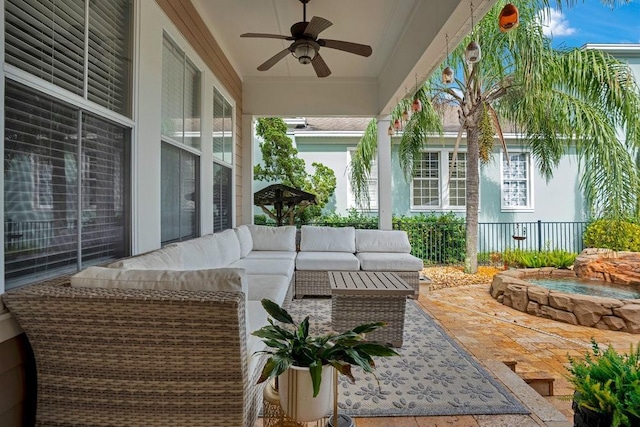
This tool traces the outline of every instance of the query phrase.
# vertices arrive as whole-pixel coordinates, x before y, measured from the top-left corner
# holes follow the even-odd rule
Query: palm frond
[[[361,139],[352,154],[351,160],[347,168],[348,175],[351,187],[355,200],[358,205],[365,206],[369,204],[369,187],[368,182],[371,171],[372,164],[375,159],[377,151],[377,119],[372,119],[369,123]]]

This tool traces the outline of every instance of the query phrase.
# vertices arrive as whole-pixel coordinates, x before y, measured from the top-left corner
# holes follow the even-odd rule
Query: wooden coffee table
[[[332,327],[338,333],[362,324],[381,321],[387,323],[387,325],[367,335],[367,339],[397,347],[402,347],[406,303],[407,297],[414,294],[414,289],[394,273],[388,272],[344,271],[328,271],[332,298]]]

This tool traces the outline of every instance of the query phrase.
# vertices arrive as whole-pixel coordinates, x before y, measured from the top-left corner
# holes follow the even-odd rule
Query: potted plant
[[[375,369],[374,356],[393,356],[398,354],[388,346],[365,341],[365,334],[384,326],[383,322],[364,324],[342,333],[332,333],[316,336],[309,336],[309,315],[297,325],[287,311],[271,300],[263,299],[262,304],[269,315],[269,324],[254,332],[253,336],[261,337],[270,350],[261,351],[270,355],[261,374],[258,384],[270,378],[278,378],[281,406],[287,415],[299,422],[313,421],[325,416],[331,410],[332,396],[331,379],[332,369],[324,369],[331,365],[351,381],[355,381],[351,371],[353,365],[358,366],[366,372],[373,373]],[[280,326],[274,320],[285,325]]]
[[[616,427],[620,426],[633,427],[640,426],[640,344],[634,349],[632,345],[629,354],[619,353],[610,345],[604,352],[592,338],[592,349],[581,359],[569,358],[569,372],[568,379],[574,385],[575,391],[573,399],[574,419],[574,426],[579,427]]]

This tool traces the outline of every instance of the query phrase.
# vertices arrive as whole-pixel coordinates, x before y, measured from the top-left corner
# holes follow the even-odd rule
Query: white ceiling
[[[257,71],[256,67],[289,45],[290,41],[274,39],[240,38],[240,34],[251,32],[290,35],[290,25],[303,20],[303,7],[299,0],[191,0],[243,81],[243,114],[259,115],[374,116],[386,113],[401,97],[415,89],[416,79],[424,81],[442,61],[445,53],[445,34],[449,34],[450,46],[455,45],[470,29],[470,0],[311,0],[307,5],[307,22],[315,15],[327,19],[334,24],[321,33],[319,38],[335,39],[370,45],[374,53],[368,58],[328,48],[321,48],[320,53],[333,74],[325,78],[317,78],[311,65],[303,65],[290,55],[265,72]],[[496,0],[476,0],[473,4],[476,21]]]

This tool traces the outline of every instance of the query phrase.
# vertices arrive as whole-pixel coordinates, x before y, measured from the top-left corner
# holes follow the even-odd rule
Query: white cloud
[[[540,12],[539,19],[543,28],[543,32],[547,37],[560,36],[565,36],[573,34],[577,31],[573,26],[572,28],[562,12],[556,9],[547,9],[546,11]]]

